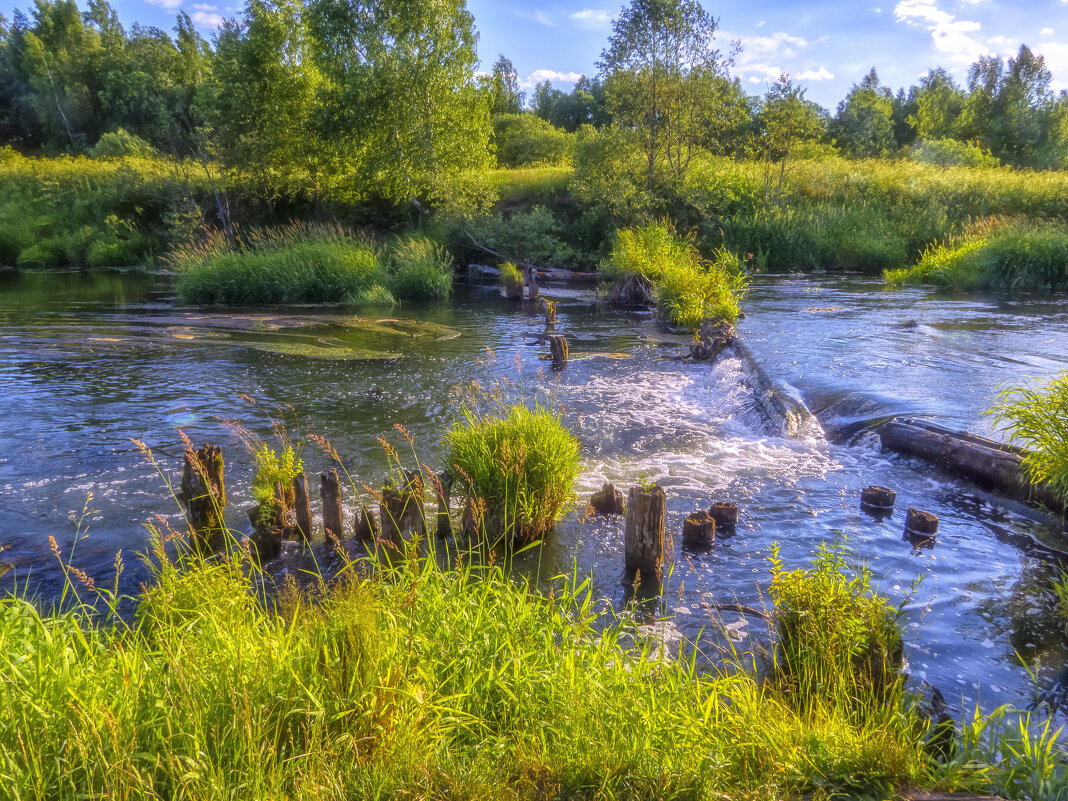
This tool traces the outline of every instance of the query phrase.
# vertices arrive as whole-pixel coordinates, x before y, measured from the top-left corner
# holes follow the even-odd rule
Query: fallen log
[[[1022,465],[1026,450],[965,432],[953,431],[933,424],[905,418],[896,418],[876,429],[884,451],[889,450],[924,459],[951,473],[971,480],[982,486],[1018,500],[1037,502],[1060,514],[1068,513],[1068,507],[1048,486],[1031,484]]]

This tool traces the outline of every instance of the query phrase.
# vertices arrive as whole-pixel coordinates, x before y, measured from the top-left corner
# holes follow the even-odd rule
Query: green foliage
[[[178,292],[186,302],[199,304],[240,305],[329,302],[344,303],[393,303],[393,296],[387,287],[389,280],[377,250],[371,242],[340,228],[296,225],[281,229],[254,232],[240,249],[232,249],[221,236],[201,246],[190,246],[176,252],[169,260],[178,273]]]
[[[927,249],[917,264],[912,267],[886,271],[885,278],[891,284],[916,283],[932,283],[959,289],[1007,288],[1012,289],[1060,289],[1068,286],[1068,229],[1063,224],[1012,218],[994,218],[969,226],[962,235],[952,238],[948,243]]]
[[[1032,483],[1047,483],[1062,499],[1068,502],[1068,371],[1039,386],[1012,386],[1003,390],[989,411],[996,422],[1004,427],[1011,441],[1027,449],[1029,453],[1024,458],[1024,466]]]
[[[843,152],[855,157],[868,158],[883,156],[895,148],[894,127],[892,116],[893,95],[888,88],[881,86],[875,68],[858,84],[854,85],[846,97],[839,105],[831,130],[839,147]]]
[[[671,325],[695,331],[704,320],[735,322],[740,314],[739,302],[745,291],[746,281],[740,261],[737,256],[725,250],[716,251],[712,260],[702,260],[691,239],[679,237],[668,223],[662,221],[639,228],[619,230],[610,258],[601,264],[600,272],[604,277],[617,283],[637,278],[651,285],[659,316]]]
[[[484,534],[490,542],[498,541],[526,543],[540,539],[550,532],[566,504],[573,496],[572,486],[579,469],[579,441],[563,425],[556,413],[540,407],[532,409],[516,403],[502,410],[500,415],[480,415],[469,411],[446,435],[447,465],[457,477],[457,486],[464,497],[484,508],[483,523]]]
[[[137,135],[129,133],[124,128],[120,128],[115,131],[103,134],[98,141],[89,151],[89,155],[96,158],[147,157],[153,156],[157,153],[148,142]]]
[[[252,483],[252,493],[255,500],[265,507],[269,507],[275,495],[275,484],[281,482],[284,493],[290,494],[293,480],[303,469],[302,461],[297,456],[292,446],[284,447],[280,456],[268,444],[264,443],[252,454],[256,471]]]
[[[780,198],[791,161],[797,158],[800,150],[822,135],[825,127],[825,122],[818,106],[804,97],[805,89],[794,85],[789,75],[782,75],[768,90],[756,120],[760,134],[758,149],[764,164],[764,199]]]
[[[422,235],[413,234],[395,238],[387,250],[389,287],[399,299],[448,299],[453,290],[453,260],[450,254],[436,242]]]
[[[530,113],[516,114],[499,114],[492,119],[498,167],[520,167],[561,164],[570,160],[574,144],[574,136],[554,127],[549,123]]]
[[[922,163],[943,166],[960,166],[984,168],[1000,167],[999,159],[985,151],[978,144],[961,142],[953,139],[932,139],[922,141],[911,150],[909,158]]]
[[[506,218],[500,213],[471,220],[465,228],[480,244],[517,261],[526,262],[545,267],[570,267],[576,256],[570,245],[564,241],[565,232],[563,227],[548,209],[541,205],[533,205]]]
[[[840,541],[832,547],[821,545],[810,570],[785,571],[776,550],[772,558],[772,579],[770,594],[775,604],[777,647],[771,680],[782,693],[796,698],[800,707],[810,702],[832,703],[865,715],[873,712],[869,699],[899,704],[904,689],[900,673],[903,657],[903,642],[895,610],[871,588],[869,570],[851,571],[846,561],[847,550]]]
[[[499,279],[502,286],[506,289],[522,289],[525,285],[525,281],[523,273],[514,262],[504,262],[500,267],[500,272]]]

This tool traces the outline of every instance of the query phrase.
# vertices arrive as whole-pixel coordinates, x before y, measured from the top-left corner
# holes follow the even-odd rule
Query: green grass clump
[[[811,569],[785,572],[776,552],[773,556],[771,596],[774,601],[778,645],[772,679],[780,691],[792,696],[803,705],[815,700],[837,704],[846,710],[854,709],[863,714],[876,713],[876,704],[888,700],[900,703],[904,687],[900,676],[903,654],[903,642],[895,611],[885,599],[872,590],[868,570],[851,571],[846,562],[844,544],[838,543],[832,547],[821,545]]]
[[[461,495],[484,508],[483,527],[489,540],[525,543],[540,539],[551,531],[564,506],[573,497],[572,486],[579,469],[579,443],[551,410],[515,404],[506,408],[500,416],[469,413],[446,434],[447,465],[456,475]]]
[[[910,283],[931,283],[958,289],[981,289],[998,288],[1032,290],[1041,289],[1057,290],[1068,288],[1068,226],[1058,223],[996,218],[969,226],[962,236],[952,238],[947,244],[928,249],[916,265],[908,268],[889,270],[884,274],[888,283],[895,285]]]
[[[388,265],[388,283],[394,294],[401,299],[448,299],[453,290],[453,260],[451,255],[435,241],[420,235],[407,235],[394,240],[387,251]]]
[[[291,445],[283,446],[281,456],[266,443],[262,443],[253,453],[253,460],[256,471],[252,483],[252,495],[260,506],[260,521],[265,522],[270,518],[276,493],[276,484],[282,484],[282,498],[288,508],[293,506],[293,479],[303,471],[303,464]]]
[[[1002,425],[1012,442],[1027,450],[1023,463],[1029,479],[1034,484],[1045,484],[1064,501],[1068,504],[1068,372],[1064,372],[1038,387],[1025,385],[1008,387],[1001,392],[988,412],[998,424]]]
[[[607,279],[620,282],[636,279],[651,285],[659,316],[669,324],[695,331],[704,320],[734,323],[740,314],[740,299],[744,294],[746,281],[739,258],[723,249],[716,251],[712,260],[702,259],[691,239],[678,236],[668,222],[660,221],[639,228],[619,230],[610,258],[601,264],[600,272]]]
[[[290,227],[253,232],[239,249],[232,249],[220,236],[203,246],[186,248],[175,253],[170,260],[178,271],[178,291],[184,301],[197,304],[238,305],[333,302],[346,303],[391,303],[395,300],[387,287],[388,277],[378,252],[371,241],[340,228],[295,225]]]

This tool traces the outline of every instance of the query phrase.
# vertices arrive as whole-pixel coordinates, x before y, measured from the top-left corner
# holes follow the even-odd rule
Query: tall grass
[[[538,407],[532,409],[522,404],[514,404],[504,409],[502,414],[479,414],[469,411],[446,435],[446,464],[456,477],[460,494],[468,501],[484,508],[482,527],[490,541],[527,543],[544,537],[553,527],[565,505],[572,498],[572,486],[579,469],[579,443],[552,411]]]
[[[1007,387],[1001,392],[988,412],[996,422],[1004,427],[1011,441],[1025,448],[1028,452],[1024,457],[1024,465],[1031,483],[1046,483],[1063,501],[1068,502],[1068,372],[1063,372],[1043,385],[1035,386],[1024,385]]]
[[[405,299],[448,299],[453,292],[453,260],[451,255],[436,242],[422,235],[415,234],[395,238],[386,249],[388,269],[387,282],[396,296]]]
[[[884,276],[889,284],[928,283],[960,289],[1002,288],[1031,290],[1042,289],[1058,290],[1068,288],[1068,227],[1062,223],[1038,222],[1017,218],[994,218],[968,226],[962,235],[952,238],[948,243],[928,249],[915,266],[887,271]]]
[[[735,322],[740,314],[740,299],[744,294],[746,282],[738,256],[721,249],[709,261],[701,258],[691,238],[679,237],[668,222],[661,221],[638,228],[619,230],[610,258],[602,263],[600,270],[603,277],[616,282],[638,279],[651,285],[659,316],[669,324],[691,330],[697,329],[704,320]]]

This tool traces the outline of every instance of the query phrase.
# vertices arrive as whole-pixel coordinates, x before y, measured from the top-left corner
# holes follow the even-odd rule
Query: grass
[[[563,425],[556,414],[547,409],[515,404],[504,409],[501,415],[480,415],[469,411],[446,435],[446,466],[456,475],[458,491],[464,499],[482,508],[482,528],[489,541],[528,543],[540,539],[550,532],[566,504],[572,497],[572,486],[579,469],[579,441]]]
[[[1006,387],[999,395],[987,413],[992,415],[996,423],[1003,426],[1011,441],[1027,450],[1023,463],[1029,479],[1033,484],[1047,484],[1063,501],[1068,502],[1068,372],[1063,372],[1042,385],[1037,386],[1023,385]]]
[[[451,255],[436,242],[422,235],[415,234],[394,238],[387,249],[388,284],[397,297],[405,299],[449,299],[453,290],[453,260]]]
[[[744,293],[746,282],[739,259],[725,250],[718,251],[712,260],[702,259],[691,239],[678,236],[668,222],[661,221],[638,228],[619,231],[609,259],[602,263],[600,271],[603,277],[617,283],[637,279],[651,286],[659,317],[671,325],[695,331],[704,320],[734,323],[740,314],[740,299]]]
[[[283,446],[281,456],[266,443],[262,443],[253,453],[253,460],[256,471],[252,483],[252,495],[259,505],[259,518],[261,523],[265,524],[270,520],[274,510],[274,502],[276,495],[276,483],[282,486],[282,498],[288,508],[293,507],[293,479],[303,471],[303,464],[291,445]]]
[[[889,284],[922,283],[935,284],[956,289],[983,289],[998,288],[1032,290],[1057,290],[1068,288],[1068,227],[1062,223],[1038,222],[1016,218],[993,218],[969,226],[961,236],[955,237],[945,244],[928,249],[914,266],[885,272],[885,278]]]

